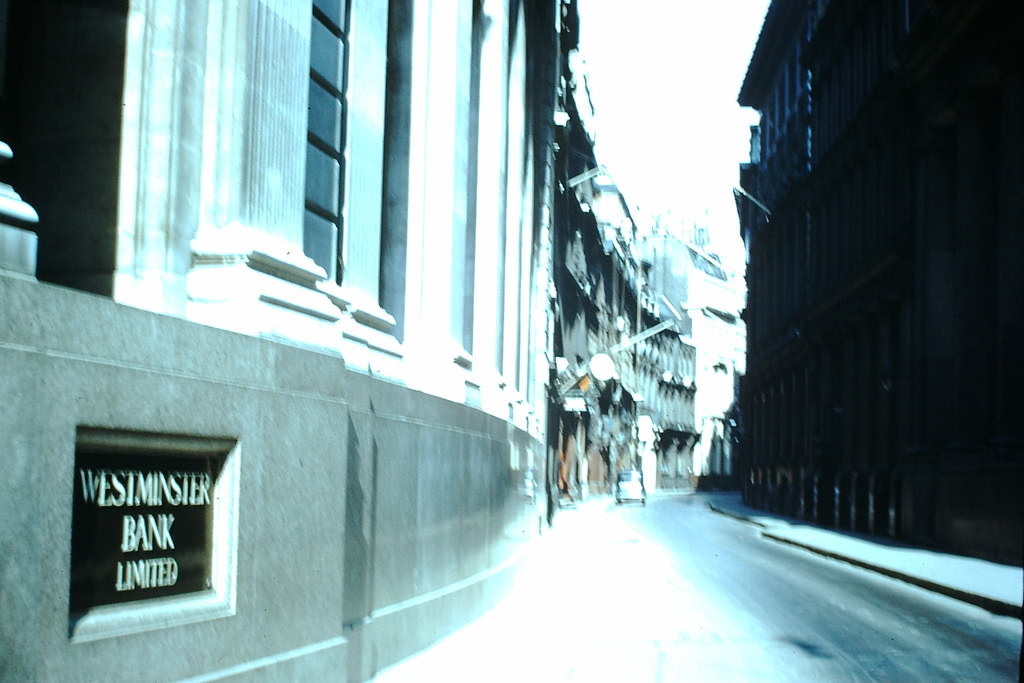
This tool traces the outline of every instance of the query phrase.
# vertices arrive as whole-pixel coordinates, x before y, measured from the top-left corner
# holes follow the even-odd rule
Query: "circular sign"
[[[590,361],[590,371],[594,378],[600,381],[606,381],[616,376],[615,366],[611,357],[606,353],[600,353],[593,355]]]

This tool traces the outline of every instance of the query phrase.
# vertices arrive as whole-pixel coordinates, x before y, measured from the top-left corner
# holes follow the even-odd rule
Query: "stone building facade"
[[[681,327],[686,344],[694,349],[693,366],[679,381],[689,387],[694,399],[692,428],[689,433],[686,469],[692,485],[704,488],[735,486],[732,458],[732,444],[738,411],[736,389],[745,369],[746,329],[740,314],[743,308],[744,292],[742,279],[727,271],[718,255],[711,250],[712,245],[663,233],[655,233],[645,238],[642,248],[649,263],[652,287],[677,307],[684,321]]]
[[[0,288],[0,388],[4,394],[0,557],[0,678],[15,680],[242,679],[363,680],[483,612],[501,596],[545,512],[533,485],[547,481],[546,438],[551,315],[548,307],[554,116],[563,33],[575,31],[573,3],[490,0],[136,1],[11,0],[3,3],[1,137],[15,153],[5,165]]]
[[[1020,191],[1022,50],[1019,7],[1013,3],[778,1],[771,3],[738,100],[762,112],[749,163],[741,169],[740,221],[749,252],[748,373],[744,386],[746,497],[755,504],[785,511],[832,526],[885,535],[1003,562],[1021,562],[1024,437],[1019,416],[1024,400],[1024,372],[1020,356],[1024,318]]]

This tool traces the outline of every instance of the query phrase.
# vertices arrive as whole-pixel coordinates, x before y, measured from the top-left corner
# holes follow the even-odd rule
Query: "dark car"
[[[620,505],[623,501],[630,500],[638,500],[645,506],[647,496],[642,473],[637,470],[627,470],[619,473],[617,479],[615,490],[615,495],[616,503]]]

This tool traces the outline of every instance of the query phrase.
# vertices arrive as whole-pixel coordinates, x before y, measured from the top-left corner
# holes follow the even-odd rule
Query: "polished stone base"
[[[5,446],[0,453],[0,519],[5,520],[0,542],[0,633],[4,676],[13,680],[217,680],[344,680],[348,671],[365,678],[481,614],[501,596],[518,560],[538,530],[521,487],[525,469],[539,466],[537,442],[492,415],[349,370],[339,357],[119,305],[107,298],[0,273],[0,392],[6,398],[0,421]],[[234,573],[220,607],[181,621],[158,599],[140,600],[118,615],[117,636],[77,637],[70,611],[76,446],[84,427],[157,443],[161,434],[180,444],[192,439],[230,441],[237,471],[224,481],[234,499]],[[213,557],[227,558],[217,546]]]

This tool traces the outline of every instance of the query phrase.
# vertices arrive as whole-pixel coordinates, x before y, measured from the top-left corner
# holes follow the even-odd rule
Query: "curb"
[[[728,511],[709,503],[708,507],[713,511],[735,519],[749,523],[760,528],[762,537],[865,569],[977,606],[997,615],[1022,619],[1022,607],[1019,605],[965,591],[951,586],[937,583],[921,577],[867,562],[863,560],[784,537],[768,531],[766,525],[741,514]]]
[[[754,520],[741,514],[730,511],[716,506],[712,503],[708,503],[708,508],[719,514],[730,517],[734,519],[748,523],[758,527],[765,530],[768,527],[764,523]]]

